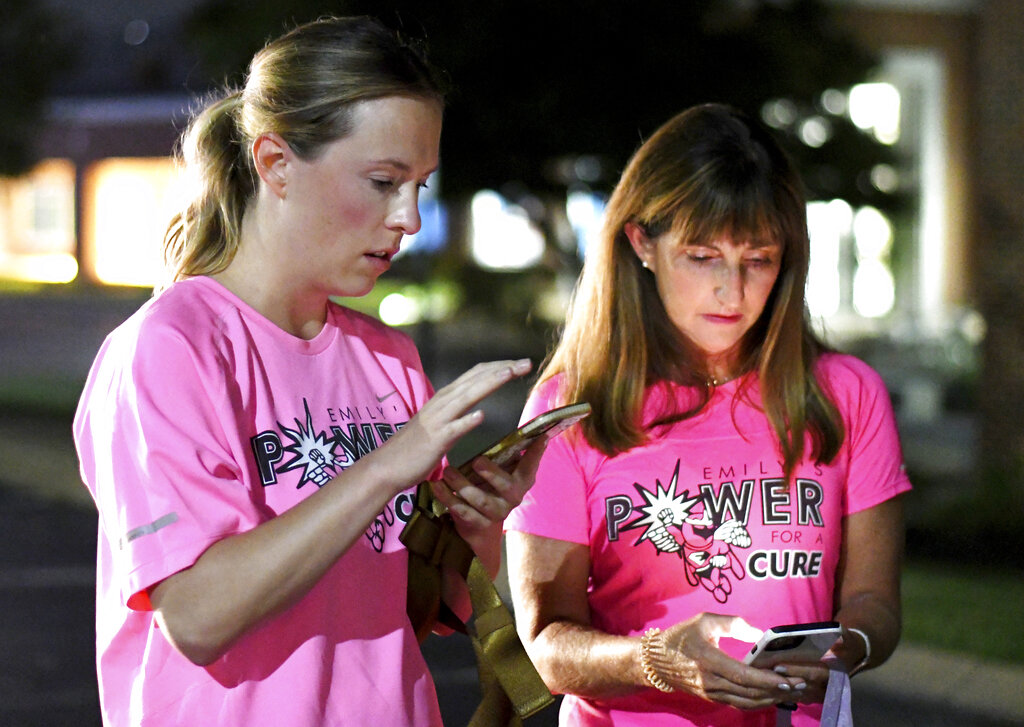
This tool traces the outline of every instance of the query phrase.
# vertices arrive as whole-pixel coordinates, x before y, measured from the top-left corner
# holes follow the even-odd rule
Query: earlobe
[[[644,268],[649,268],[653,255],[653,250],[654,244],[647,235],[644,229],[638,224],[634,222],[627,222],[624,226],[624,232],[628,239],[634,251]]]
[[[288,145],[281,136],[275,133],[266,133],[261,135],[253,142],[252,151],[253,162],[256,173],[275,195],[283,199],[286,195],[287,180],[289,164],[292,158],[292,151]]]

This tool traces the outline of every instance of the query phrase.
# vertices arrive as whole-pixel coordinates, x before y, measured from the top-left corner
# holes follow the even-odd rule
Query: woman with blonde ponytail
[[[225,91],[197,114],[180,147],[195,193],[167,230],[165,246],[171,281],[105,341],[90,372],[73,425],[83,478],[99,509],[97,658],[103,721],[108,727],[206,725],[247,727],[441,724],[435,690],[406,613],[407,553],[398,538],[418,483],[428,479],[461,534],[494,576],[499,568],[502,520],[530,486],[543,444],[537,444],[510,474],[483,457],[473,463],[485,485],[475,486],[443,460],[451,445],[482,421],[479,400],[530,369],[529,360],[482,362],[434,394],[410,338],[334,302],[335,297],[366,295],[419,224],[418,195],[437,167],[444,95],[441,80],[417,47],[370,18],[327,18],[297,27],[266,45],[253,59],[243,88]],[[458,608],[469,600],[452,578],[444,601]]]
[[[793,725],[818,725],[830,672],[822,663],[793,663],[771,670],[742,664],[743,653],[770,627],[799,622],[839,621],[843,636],[832,646],[832,668],[849,672],[879,665],[893,652],[900,634],[899,577],[903,529],[899,495],[909,489],[890,403],[880,377],[859,360],[827,350],[808,325],[804,299],[809,253],[804,195],[793,165],[767,131],[740,111],[709,103],[686,110],[663,125],[637,150],[609,199],[601,239],[589,250],[560,341],[546,364],[524,412],[524,420],[558,404],[585,399],[594,409],[577,436],[553,441],[542,458],[534,486],[506,522],[509,575],[520,634],[549,689],[563,693],[562,725],[776,725],[776,704],[793,704]]]

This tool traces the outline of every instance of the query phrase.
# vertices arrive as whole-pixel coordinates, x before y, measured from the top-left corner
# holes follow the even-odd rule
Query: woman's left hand
[[[507,472],[486,457],[478,456],[471,463],[471,467],[482,482],[474,483],[455,467],[449,465],[443,472],[442,479],[431,483],[435,497],[446,507],[453,518],[458,532],[487,564],[496,546],[500,556],[501,525],[506,517],[521,501],[533,483],[540,460],[546,446],[546,441],[543,437],[530,445],[521,459],[511,472]]]
[[[826,691],[829,679],[829,668],[823,664],[780,664],[773,668],[775,673],[788,677],[799,678],[806,685],[792,701],[805,703],[820,703],[824,701]]]

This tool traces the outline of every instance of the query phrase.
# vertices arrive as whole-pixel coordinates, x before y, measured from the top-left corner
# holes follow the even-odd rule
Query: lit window
[[[69,161],[49,160],[39,164],[27,174],[18,178],[0,178],[0,277],[31,282],[65,283],[74,279],[79,271],[75,256],[74,167]]]
[[[148,158],[144,159],[109,159],[93,164],[87,175],[85,201],[88,216],[83,232],[92,274],[101,282],[111,284],[150,287],[161,281],[164,275],[162,241],[169,222],[181,205],[183,178],[171,158]]]

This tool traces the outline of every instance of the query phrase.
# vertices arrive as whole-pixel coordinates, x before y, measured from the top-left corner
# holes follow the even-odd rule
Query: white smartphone
[[[513,469],[530,445],[541,437],[549,439],[553,438],[590,414],[591,408],[590,403],[582,402],[553,409],[539,415],[506,435],[493,445],[468,460],[459,469],[473,484],[480,484],[480,479],[471,466],[472,460],[479,456],[486,457],[506,471]]]
[[[762,637],[752,648],[744,659],[744,663],[758,667],[769,668],[781,663],[817,663],[839,637],[842,633],[840,623],[833,621],[776,626],[766,631]]]

